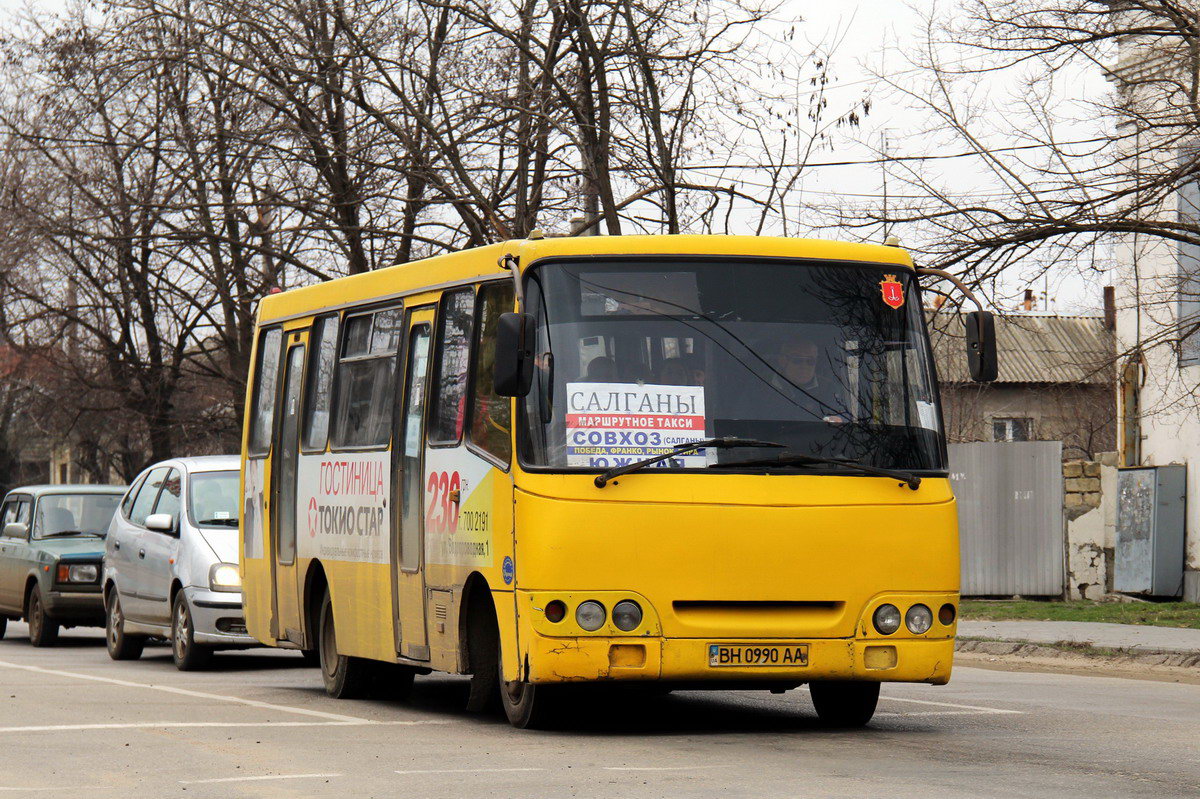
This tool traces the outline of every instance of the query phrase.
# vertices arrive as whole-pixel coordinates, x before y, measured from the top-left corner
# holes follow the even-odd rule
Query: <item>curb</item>
[[[991,639],[958,637],[955,651],[1004,656],[1016,655],[1022,656],[1061,657],[1070,654],[1116,662],[1191,668],[1200,668],[1200,653],[1185,653],[1157,650],[1148,650],[1140,645],[1137,649],[1123,648],[1097,647],[1078,642],[1062,641],[1051,644],[1037,644],[1026,641],[1007,641]]]

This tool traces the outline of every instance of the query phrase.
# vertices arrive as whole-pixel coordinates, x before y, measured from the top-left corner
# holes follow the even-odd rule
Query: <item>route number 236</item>
[[[430,473],[427,480],[426,489],[428,504],[426,511],[425,524],[427,533],[443,533],[454,534],[458,524],[459,504],[451,500],[452,493],[458,491],[462,485],[458,471],[451,473],[443,471]]]

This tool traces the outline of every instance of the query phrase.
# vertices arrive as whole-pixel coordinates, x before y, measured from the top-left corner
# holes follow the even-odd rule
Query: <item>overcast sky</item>
[[[883,135],[887,136],[891,155],[918,155],[947,149],[928,113],[874,84],[873,71],[915,79],[920,76],[909,71],[902,52],[918,39],[924,12],[953,13],[957,0],[802,0],[782,0],[781,17],[803,19],[799,29],[803,39],[830,52],[833,86],[828,95],[832,112],[850,107],[865,95],[872,97],[872,110],[857,131],[840,130],[812,161],[870,160],[875,157]],[[879,165],[810,168],[804,175],[800,200],[819,203],[836,195],[849,195],[863,203],[880,203],[884,172]],[[1080,277],[1076,268],[1064,267],[1048,283],[1052,310],[1067,313],[1097,310],[1100,304],[1100,287],[1109,281]],[[949,185],[968,191],[996,191],[996,186],[973,159],[957,159],[919,167],[939,170]],[[1106,83],[1098,73],[1072,77],[1069,91],[1080,100],[1106,92]],[[1026,286],[1023,276],[1012,275],[999,290],[998,302],[1010,307]],[[45,9],[62,8],[63,0],[0,0],[0,12],[20,10],[27,5]],[[1013,87],[1004,76],[992,79],[985,89],[998,103]],[[988,145],[1005,146],[1003,126]],[[890,182],[890,192],[904,191],[894,174]],[[1040,280],[1034,289],[1041,293],[1045,287]],[[836,235],[834,231],[822,231],[823,238]],[[882,231],[869,237],[881,239]],[[895,231],[904,239],[904,229]]]

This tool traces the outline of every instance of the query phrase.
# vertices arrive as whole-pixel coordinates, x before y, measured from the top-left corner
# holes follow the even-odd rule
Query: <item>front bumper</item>
[[[105,613],[102,594],[99,585],[74,587],[67,591],[52,589],[44,593],[43,599],[47,615],[60,624],[70,626],[105,626]]]
[[[220,648],[236,648],[261,645],[259,641],[244,632],[226,632],[231,625],[240,625],[241,630],[245,631],[245,621],[241,594],[234,592],[220,592],[193,587],[184,589],[192,617],[194,639],[197,643]]]
[[[548,637],[532,632],[523,648],[528,669],[525,679],[534,683],[550,683],[623,680],[689,684],[732,683],[795,684],[818,680],[848,680],[914,682],[945,684],[950,678],[954,649],[954,638],[877,640],[855,639],[787,639],[808,646],[807,666],[710,667],[707,648],[714,643],[769,645],[786,643],[779,639],[693,639],[650,637]]]

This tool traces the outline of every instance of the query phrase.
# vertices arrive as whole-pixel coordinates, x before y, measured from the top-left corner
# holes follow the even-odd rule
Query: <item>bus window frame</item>
[[[258,328],[253,371],[254,378],[252,399],[245,445],[247,459],[268,459],[273,451],[274,437],[273,433],[275,413],[278,408],[279,381],[287,335],[282,322],[273,322]],[[272,432],[268,437],[269,443],[264,451],[253,450],[256,421],[258,415],[260,394],[259,389],[262,377],[262,363],[265,352],[263,345],[266,338],[273,330],[278,330],[280,335],[279,347],[280,355],[276,370],[276,383],[270,428]]]
[[[336,374],[341,346],[341,338],[344,325],[342,311],[314,314],[305,328],[300,329],[308,331],[304,369],[304,383],[301,389],[300,406],[300,423],[298,449],[299,455],[314,454],[323,454],[329,451],[333,428],[333,413],[337,385]],[[309,401],[309,373],[311,368],[319,368],[320,358],[320,347],[324,344],[323,340],[317,342],[317,347],[312,346],[314,335],[320,320],[338,319],[337,335],[334,341],[334,373],[331,377],[329,389],[329,421],[326,428],[323,444],[319,447],[304,447],[304,441],[308,419]]]
[[[509,432],[510,450],[510,459],[506,462],[475,443],[471,435],[472,421],[476,397],[474,377],[479,350],[477,334],[482,335],[481,319],[482,304],[479,300],[480,291],[486,286],[511,283],[511,277],[501,279],[482,281],[476,284],[473,325],[467,369],[468,374],[463,431],[460,443],[464,444],[467,450],[484,459],[507,474],[511,471],[512,465],[517,459],[515,429],[516,417],[513,411],[515,400],[509,396],[499,398],[509,403],[510,411],[510,428]],[[515,310],[516,299],[514,295],[514,306],[507,311]]]
[[[796,256],[675,254],[606,254],[581,256],[551,256],[534,260],[523,269],[520,277],[523,293],[528,297],[530,280],[537,269],[558,264],[603,264],[623,262],[664,263],[683,261],[728,261],[785,262],[853,268],[872,268],[880,270],[904,271],[910,274],[920,307],[924,307],[921,284],[915,266],[899,263]],[[526,458],[528,434],[524,427],[529,424],[526,402],[517,402],[513,421],[514,461],[525,474],[597,475],[604,470],[595,467],[543,466],[529,463]],[[921,329],[926,339],[933,388],[937,393],[938,421],[941,429],[939,446],[944,469],[915,469],[905,470],[922,477],[940,478],[949,476],[948,446],[943,417],[944,413],[941,388],[939,384],[928,319],[921,313]],[[758,470],[741,467],[730,469],[718,465],[704,469],[663,467],[654,469],[656,474],[692,474],[780,475],[768,467]],[[847,471],[815,465],[795,474],[806,476],[846,476]]]
[[[473,361],[475,322],[478,305],[478,289],[485,283],[474,280],[470,283],[443,290],[435,304],[435,317],[433,321],[433,337],[431,341],[433,359],[431,363],[431,386],[440,387],[441,370],[445,343],[442,337],[443,310],[448,295],[469,290],[472,296],[472,327],[468,341],[467,364],[467,381],[463,392],[464,413],[462,430],[455,439],[433,440],[430,436],[432,426],[428,417],[430,405],[426,407],[426,421],[424,441],[425,446],[432,449],[452,449],[466,444],[469,439],[467,432],[471,406],[471,383],[470,378]]]
[[[399,342],[395,351],[391,355],[371,354],[343,358],[341,354],[345,344],[345,335],[350,318],[394,309],[398,311],[402,320],[405,318],[405,296],[348,307],[342,310],[339,324],[335,370],[331,389],[330,424],[325,450],[313,450],[312,452],[344,453],[386,451],[391,449],[393,431],[389,431],[388,439],[385,443],[363,446],[337,446],[334,433],[338,431],[335,414],[341,392],[340,372],[342,363],[350,363],[391,358],[395,361],[404,349],[404,339]],[[371,332],[373,336],[374,325],[372,320]],[[400,365],[394,362],[394,368]]]

